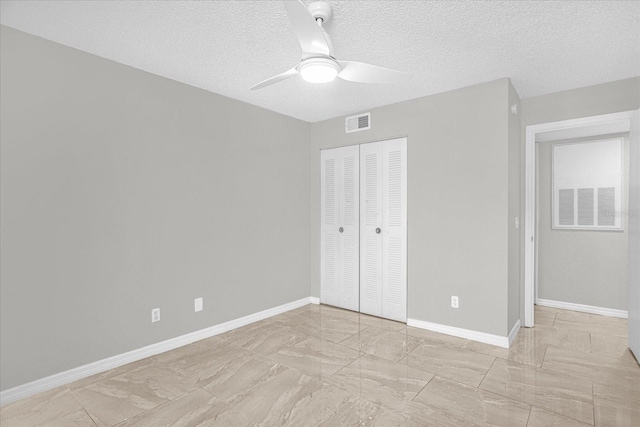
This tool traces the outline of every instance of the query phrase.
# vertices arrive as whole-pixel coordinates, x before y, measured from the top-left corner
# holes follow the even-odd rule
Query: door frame
[[[632,119],[638,110],[631,110],[622,112],[591,116],[525,126],[525,133],[525,219],[524,242],[524,316],[523,323],[525,327],[534,327],[534,306],[536,298],[537,288],[537,220],[536,173],[537,169],[535,145],[536,134],[544,132],[563,130],[595,125],[604,125],[619,122],[627,122],[630,128]]]

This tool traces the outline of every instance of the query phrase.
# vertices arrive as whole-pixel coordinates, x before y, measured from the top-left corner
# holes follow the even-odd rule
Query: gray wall
[[[508,216],[509,177],[508,162],[508,78],[371,110],[372,130],[347,134],[344,129],[344,117],[311,124],[311,173],[311,292],[314,297],[320,294],[319,216],[320,186],[320,149],[369,142],[407,135],[408,142],[408,317],[420,320],[504,336],[508,333],[507,307],[508,259],[508,228],[512,223]],[[460,309],[449,307],[452,294],[460,296]]]
[[[305,297],[309,297],[309,124],[106,60],[2,26],[1,33],[1,223],[0,350],[2,390],[78,366]],[[162,321],[152,324],[149,311],[160,306]],[[195,297],[204,297],[204,312],[194,313]]]
[[[521,158],[521,212],[524,212],[525,201],[524,196],[524,150],[526,126],[530,125],[625,111],[640,109],[640,77],[635,77],[618,81],[535,97],[522,99]],[[524,267],[521,271],[521,292],[524,292]],[[524,265],[524,249],[521,247],[521,265]],[[521,315],[524,316],[524,302],[522,298],[521,305]],[[524,227],[521,227],[521,238],[524,245]],[[633,149],[634,138],[630,140],[630,148]],[[630,169],[633,170],[633,163],[631,163]]]
[[[536,142],[537,153],[538,217],[538,297],[544,299],[623,310],[627,310],[627,265],[628,243],[627,220],[623,217],[623,231],[597,231],[552,229],[552,145],[556,143],[571,142],[580,142],[601,139],[605,136],[594,138],[585,138],[552,142]],[[628,195],[628,164],[627,145],[625,142],[623,197],[623,212],[627,210]]]
[[[520,162],[521,151],[520,153],[521,112],[520,99],[511,82],[509,82],[508,103],[508,160],[509,164],[508,173],[508,189],[509,193],[508,210],[509,223],[508,228],[508,328],[509,332],[520,318],[520,248],[521,244],[520,229],[516,228],[516,216],[521,228],[522,218],[520,210],[520,177],[521,173]],[[518,110],[517,114],[512,113],[510,108],[515,104]]]

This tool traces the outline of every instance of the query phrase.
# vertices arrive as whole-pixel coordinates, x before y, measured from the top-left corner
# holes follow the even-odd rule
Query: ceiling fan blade
[[[351,61],[338,61],[342,69],[338,76],[343,79],[352,82],[367,83],[388,84],[401,83],[410,79],[412,75],[411,74],[390,69],[359,62]]]
[[[314,54],[330,55],[330,49],[323,32],[321,28],[310,13],[305,5],[299,0],[293,1],[283,1],[289,17],[293,25],[294,30],[302,48],[303,52]]]
[[[248,90],[257,90],[276,83],[294,76],[298,74],[298,70],[294,67],[294,68],[265,80],[253,86]]]

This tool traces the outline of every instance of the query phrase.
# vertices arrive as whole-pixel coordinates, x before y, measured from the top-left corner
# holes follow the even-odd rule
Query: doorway
[[[637,111],[609,114],[527,126],[525,142],[525,249],[524,308],[524,327],[534,327],[534,306],[537,297],[538,263],[538,250],[539,246],[536,214],[538,207],[536,202],[537,188],[536,184],[537,180],[536,172],[538,168],[536,157],[536,143],[542,141],[565,140],[591,136],[618,134],[631,132],[631,124]],[[638,143],[630,139],[629,143]]]

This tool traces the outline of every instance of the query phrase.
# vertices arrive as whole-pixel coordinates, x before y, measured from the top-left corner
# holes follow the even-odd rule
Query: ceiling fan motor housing
[[[321,2],[316,2],[309,4],[307,8],[314,19],[322,19],[322,22],[327,22],[331,19],[332,15],[332,8],[328,3],[319,1]]]

